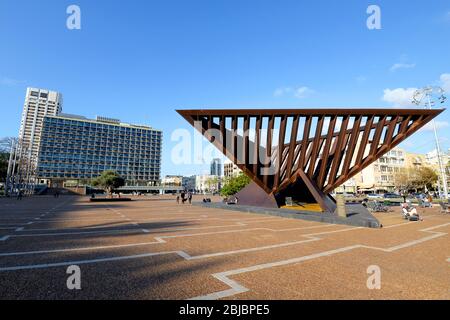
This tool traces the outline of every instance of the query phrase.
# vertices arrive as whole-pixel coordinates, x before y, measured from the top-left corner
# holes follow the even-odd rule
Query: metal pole
[[[15,145],[15,141],[13,138],[11,141],[9,158],[8,165],[5,190],[6,195],[9,195],[9,187],[11,182],[12,176],[12,171],[14,155]]]
[[[448,200],[448,192],[446,174],[441,159],[441,152],[440,145],[438,137],[436,123],[434,119],[433,118],[432,124],[433,122],[433,126],[436,144],[437,154],[440,173],[443,184],[444,198]],[[429,93],[425,94],[427,95],[429,109],[432,109],[431,98],[430,100],[430,95]],[[441,191],[439,185],[439,194],[441,197]]]
[[[18,163],[19,159],[18,158],[18,154],[20,146],[20,141],[15,139],[14,155],[13,166],[12,164],[11,180],[12,178],[11,185],[10,193],[11,195],[16,188],[17,175],[18,167]]]

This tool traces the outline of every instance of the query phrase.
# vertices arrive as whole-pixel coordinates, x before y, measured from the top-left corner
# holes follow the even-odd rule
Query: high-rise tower
[[[21,123],[19,134],[19,142],[22,152],[32,159],[37,159],[37,154],[39,150],[39,146],[44,116],[55,116],[62,111],[62,96],[60,93],[43,89],[31,88],[27,88],[26,96],[22,114]]]

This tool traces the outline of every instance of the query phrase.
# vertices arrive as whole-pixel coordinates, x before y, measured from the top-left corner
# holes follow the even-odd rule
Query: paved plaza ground
[[[424,218],[423,222],[409,222],[402,219],[398,207],[392,212],[375,215],[385,225],[381,230],[330,224],[177,204],[173,196],[140,197],[131,202],[115,203],[90,203],[86,197],[65,196],[58,198],[43,196],[17,200],[0,198],[0,299],[245,299],[450,299],[450,215],[441,214],[438,208],[419,209]],[[69,276],[66,272],[69,265],[78,265],[81,269],[81,290],[69,290],[65,284]],[[381,290],[369,290],[367,286],[368,266],[379,266],[381,273]]]

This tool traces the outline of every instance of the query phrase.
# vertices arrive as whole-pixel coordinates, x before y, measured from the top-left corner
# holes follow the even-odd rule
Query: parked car
[[[381,198],[383,197],[378,194],[372,193],[371,194],[367,194],[366,197],[370,199],[376,199]]]
[[[397,194],[393,193],[386,193],[385,195],[384,193],[384,198],[386,199],[390,199],[401,198],[401,196]]]
[[[365,205],[369,211],[376,212],[389,212],[389,207],[385,206],[383,203],[376,201],[369,201],[365,203]]]
[[[353,193],[344,193],[343,196],[347,198],[352,198],[357,196]]]

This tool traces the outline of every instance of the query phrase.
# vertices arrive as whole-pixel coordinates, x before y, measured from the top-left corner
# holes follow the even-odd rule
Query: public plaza
[[[5,299],[301,299],[450,299],[450,215],[441,213],[438,204],[431,208],[418,208],[424,221],[412,222],[402,219],[399,207],[393,207],[391,212],[374,214],[384,227],[377,229],[323,223],[229,210],[207,208],[199,205],[177,204],[174,195],[133,197],[133,201],[117,203],[92,203],[88,197],[64,196],[57,198],[50,196],[0,199],[0,298]],[[81,290],[68,290],[67,285],[67,268],[75,264],[81,268]],[[368,289],[368,268],[378,266],[381,271],[381,289]],[[194,196],[194,202],[202,201],[200,196]]]

